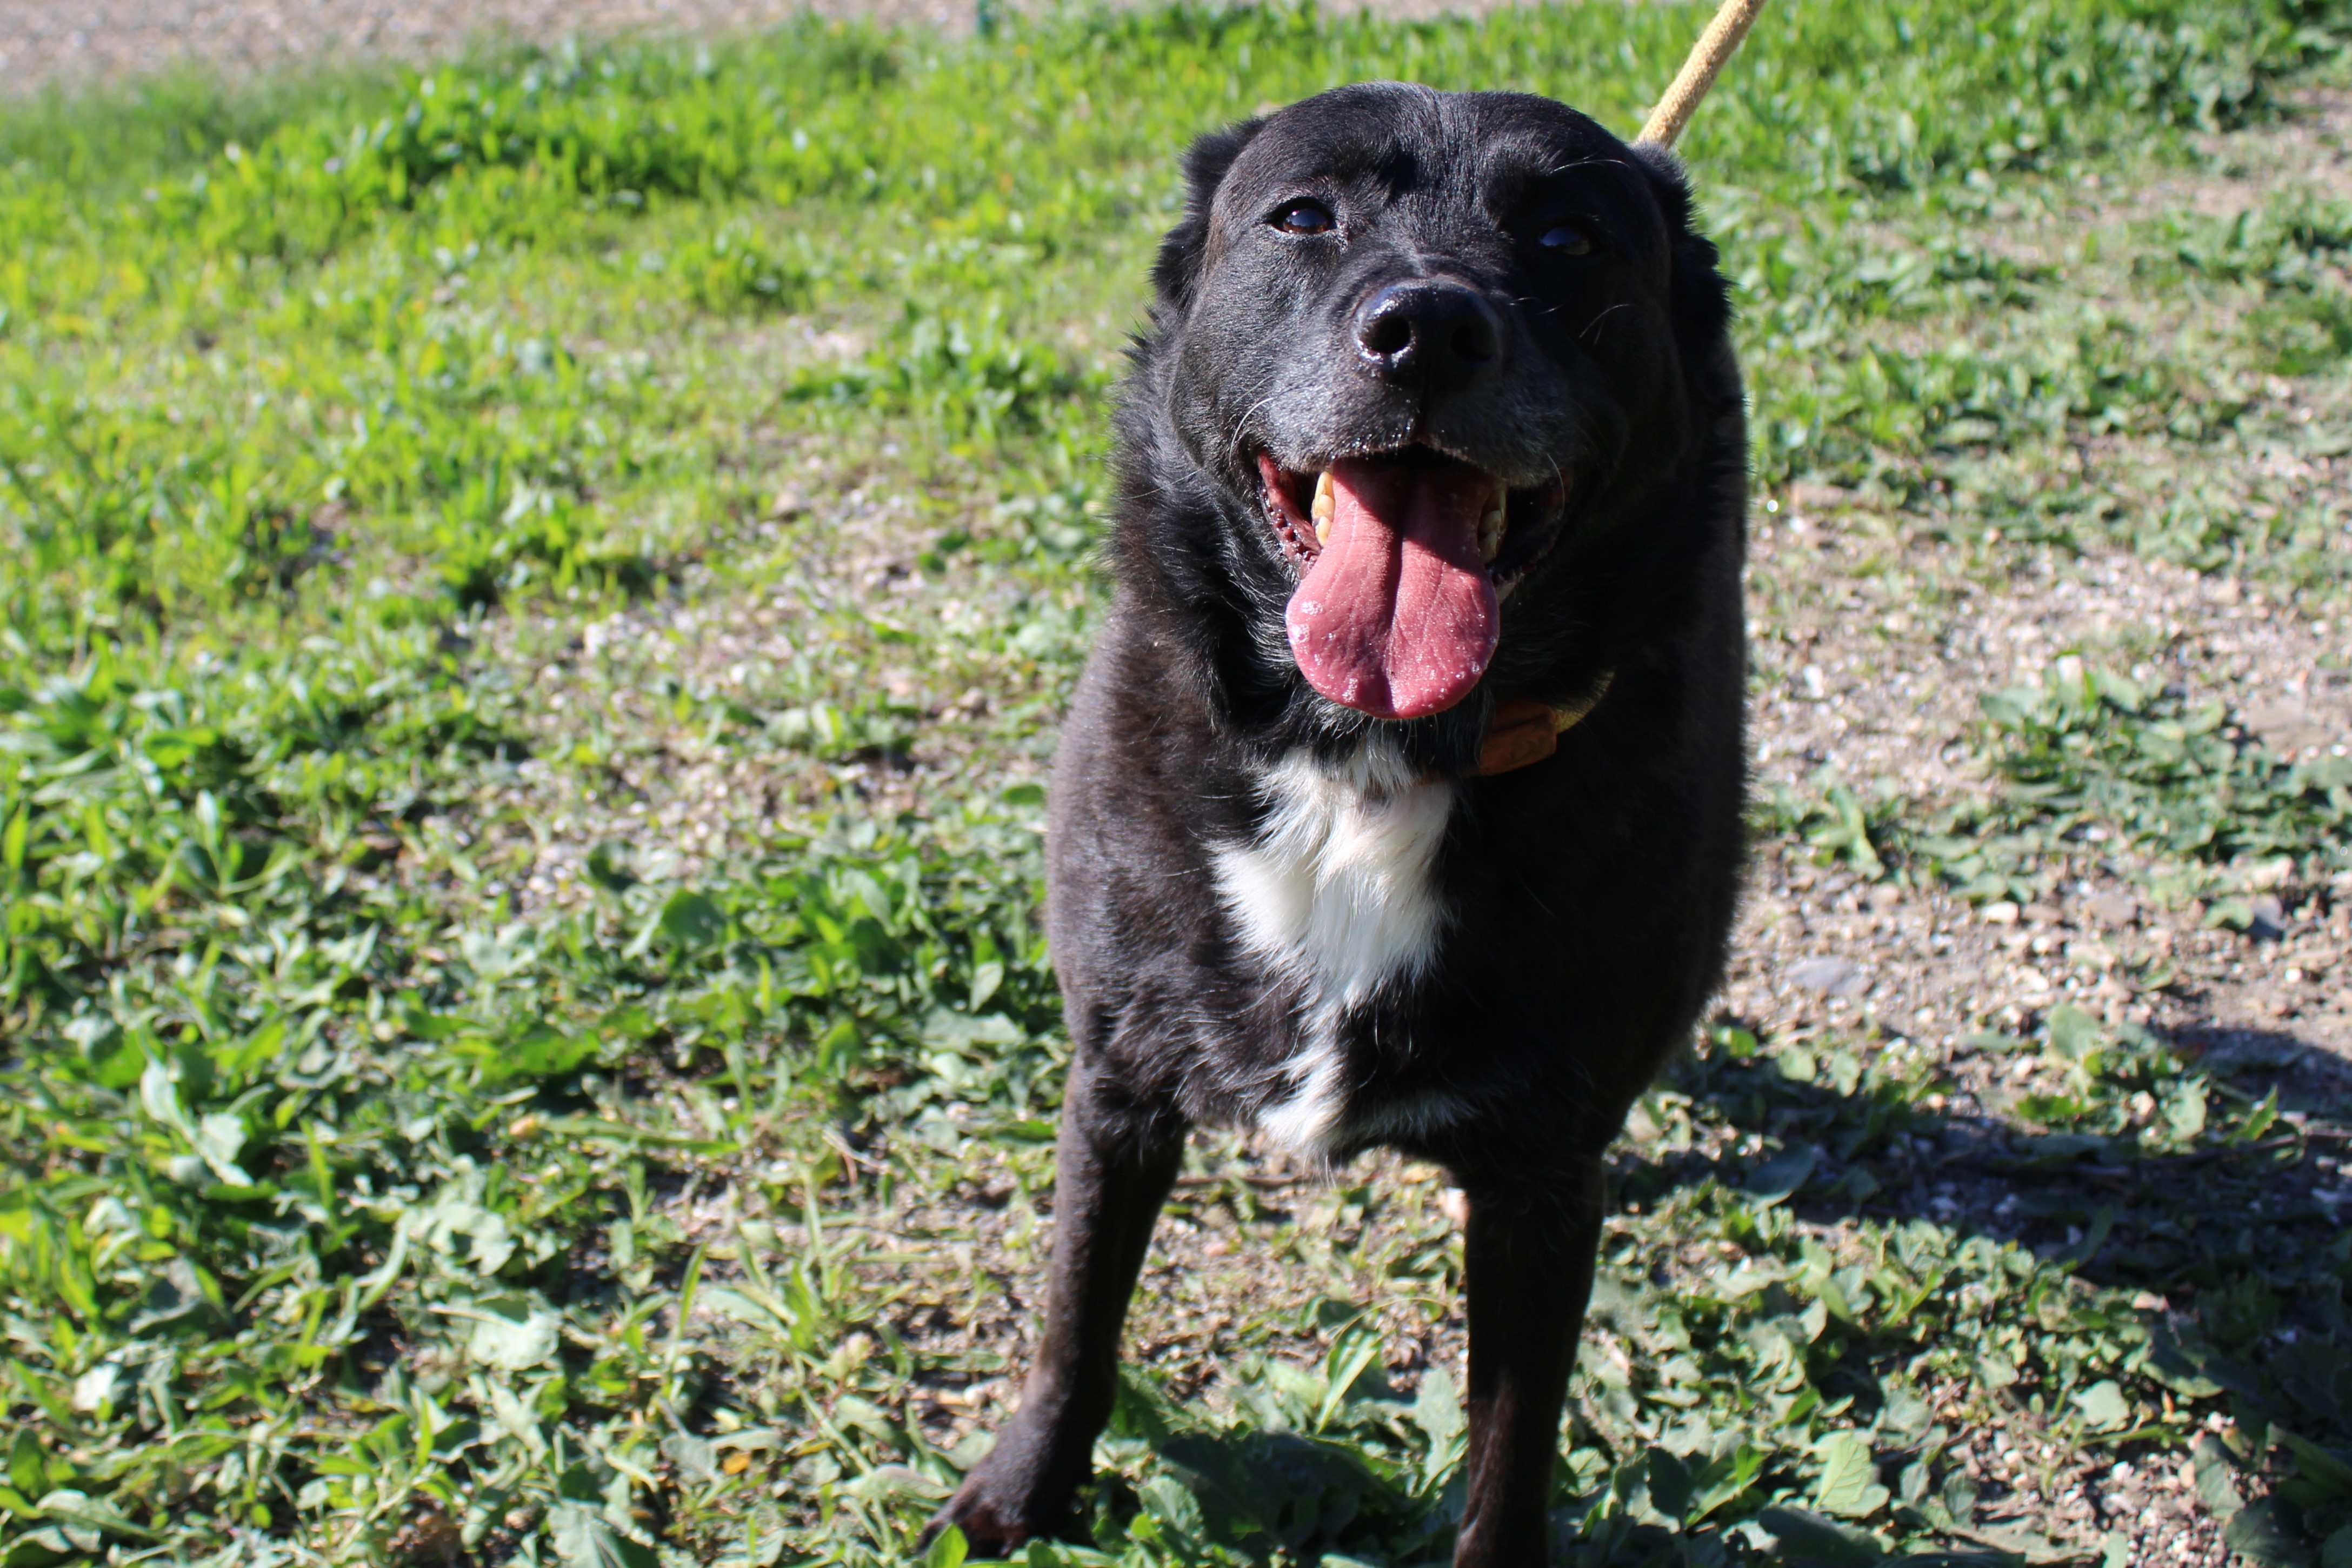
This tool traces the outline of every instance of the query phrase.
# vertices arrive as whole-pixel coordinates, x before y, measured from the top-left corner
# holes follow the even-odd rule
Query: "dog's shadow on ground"
[[[1738,1058],[1716,1051],[1685,1058],[1661,1086],[1689,1100],[1693,1123],[1728,1125],[1736,1152],[1676,1149],[1671,1126],[1621,1143],[1612,1166],[1612,1204],[1650,1206],[1706,1182],[1777,1192],[1797,1218],[1828,1228],[1853,1218],[1895,1227],[1923,1218],[1953,1234],[2017,1243],[2087,1284],[2127,1294],[2133,1312],[2193,1357],[2185,1366],[2221,1384],[2231,1409],[2334,1447],[2352,1446],[2352,1323],[2341,1283],[2352,1271],[2352,1186],[2338,1188],[2337,1159],[2352,1173],[2352,1065],[2284,1031],[2203,1030],[2151,1042],[2172,1052],[2175,1080],[2204,1080],[2212,1131],[2163,1153],[2136,1155],[2110,1136],[2036,1125],[2012,1103],[1957,1094],[1939,1103],[1910,1085],[1859,1081],[1824,1047],[1794,1072],[1787,1049]],[[1197,1427],[1139,1385],[1124,1393],[1113,1432],[1145,1441],[1193,1500],[1179,1511],[1209,1538],[1259,1559],[1318,1542],[1399,1562],[1443,1561],[1459,1498],[1427,1496],[1335,1435]],[[1879,1393],[1862,1373],[1832,1375],[1835,1393],[1873,1407]],[[2011,1059],[2051,1066],[2043,1040],[2015,1040]],[[1640,1308],[1597,1292],[1595,1316]]]
[[[1868,1082],[1843,1082],[1812,1054],[1792,1073],[1786,1051],[1752,1057],[1694,1056],[1679,1063],[1665,1083],[1738,1132],[1814,1155],[1790,1202],[1806,1218],[1827,1220],[1848,1215],[1897,1222],[1918,1218],[2025,1245],[2046,1256],[2082,1247],[2087,1227],[2104,1223],[2107,1240],[2076,1259],[2074,1271],[2090,1281],[2164,1293],[2219,1282],[2196,1265],[2200,1249],[2235,1257],[2252,1241],[2275,1247],[2291,1235],[2332,1244],[2341,1231],[2336,1214],[2352,1215],[2352,1189],[2338,1189],[2337,1157],[2352,1171],[2352,1063],[2283,1031],[2208,1029],[2159,1040],[2180,1061],[2179,1078],[2203,1080],[2209,1131],[2170,1153],[2142,1155],[2080,1095],[2069,1118],[2066,1089],[2040,1082],[2050,1120],[2035,1127],[2031,1093],[2004,1094],[2002,1082],[2051,1061],[2040,1041],[2016,1040],[1992,1076],[2004,1116],[1978,1097],[1920,1096]],[[1708,1178],[1739,1181],[1743,1173],[1719,1157],[1695,1152],[1650,1154],[1637,1145],[1621,1155],[1612,1172],[1620,1196],[1637,1202]],[[2110,1090],[2116,1111],[2160,1115],[2153,1094],[2134,1108],[2128,1092]],[[2242,1113],[2236,1136],[2221,1135],[2226,1108]]]
[[[2131,1292],[2135,1309],[2163,1321],[2198,1345],[2207,1373],[2255,1409],[2323,1442],[2352,1441],[2352,1312],[2344,1304],[2352,1246],[2352,1064],[2285,1031],[2213,1029],[2150,1040],[2173,1055],[2176,1071],[2155,1089],[2174,1094],[2201,1079],[2209,1126],[2165,1153],[2141,1153],[2095,1115],[2068,1125],[2063,1106],[2032,1103],[2023,1090],[1998,1107],[1969,1095],[1948,1102],[1789,1072],[1784,1052],[1736,1060],[1718,1054],[1686,1059],[1667,1083],[1736,1130],[1813,1156],[1786,1200],[1800,1218],[1829,1225],[1849,1217],[1897,1224],[1923,1218],[1953,1231],[2018,1243],[2091,1285]],[[1651,1154],[1637,1145],[1619,1155],[1613,1173],[1620,1202],[1641,1202],[1706,1180],[1771,1183],[1763,1155],[1740,1162],[1696,1152]],[[2016,1061],[2051,1064],[2042,1041],[2010,1041]],[[2110,1109],[2130,1109],[2131,1093],[2111,1089]],[[1979,1093],[2003,1098],[2001,1071]],[[2146,1122],[2154,1092],[2135,1108]],[[2053,1125],[2019,1112],[2047,1111]]]

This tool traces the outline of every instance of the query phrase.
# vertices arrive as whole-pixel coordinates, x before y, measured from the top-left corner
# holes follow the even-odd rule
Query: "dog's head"
[[[1738,389],[1726,343],[1727,301],[1711,246],[1690,231],[1685,187],[1669,157],[1628,146],[1575,110],[1537,97],[1370,84],[1330,91],[1196,143],[1188,159],[1189,209],[1164,243],[1155,272],[1159,300],[1126,413],[1136,477],[1176,507],[1148,507],[1120,545],[1193,604],[1218,598],[1240,605],[1247,641],[1303,674],[1326,727],[1448,714],[1486,684],[1537,684],[1597,611],[1574,587],[1577,557],[1591,562],[1668,516],[1719,455],[1727,418],[1737,439]]]

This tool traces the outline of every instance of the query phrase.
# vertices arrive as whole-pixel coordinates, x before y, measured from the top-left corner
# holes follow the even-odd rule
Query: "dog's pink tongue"
[[[1288,602],[1285,622],[1296,661],[1314,688],[1335,702],[1385,718],[1412,718],[1444,711],[1467,696],[1491,660],[1498,637],[1498,602],[1477,553],[1477,525],[1491,491],[1491,481],[1468,470],[1401,465],[1379,461],[1343,461],[1331,468],[1337,507],[1320,552]]]

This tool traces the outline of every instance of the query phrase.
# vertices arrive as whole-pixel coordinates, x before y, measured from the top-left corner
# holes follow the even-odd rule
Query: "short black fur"
[[[1601,1156],[1633,1100],[1685,1040],[1718,977],[1737,894],[1743,797],[1744,405],[1713,246],[1695,232],[1680,168],[1549,99],[1377,84],[1339,89],[1200,141],[1185,162],[1191,195],[1154,267],[1158,298],[1119,411],[1121,497],[1109,549],[1118,590],[1066,726],[1052,786],[1049,927],[1076,1053],[1063,1113],[1048,1323],[1018,1412],[934,1525],[959,1522],[982,1556],[1061,1528],[1113,1397],[1119,1323],[1192,1123],[1251,1123],[1297,1093],[1316,1017],[1327,1017],[1337,1104],[1318,1148],[1337,1159],[1380,1142],[1447,1166],[1467,1195],[1469,1489],[1457,1564],[1541,1563],[1559,1420],[1600,1230]],[[1272,522],[1257,457],[1303,476],[1356,454],[1436,448],[1530,498],[1522,549],[1492,664],[1467,699],[1431,717],[1383,720],[1324,699],[1290,658],[1282,617],[1301,570]],[[1439,779],[1452,795],[1430,876],[1443,919],[1425,963],[1323,1015],[1302,971],[1252,947],[1219,874],[1218,852],[1269,831],[1269,777],[1304,756],[1373,797]],[[1357,321],[1368,294],[1402,278],[1473,291],[1500,323],[1501,351],[1454,385],[1368,366]],[[1570,704],[1605,695],[1547,760],[1487,778],[1480,748],[1500,699]],[[1277,226],[1298,202],[1333,219],[1328,234]]]

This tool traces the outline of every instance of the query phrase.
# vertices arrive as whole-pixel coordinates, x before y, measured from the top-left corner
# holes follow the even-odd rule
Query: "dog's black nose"
[[[1355,336],[1360,356],[1377,374],[1392,381],[1419,382],[1433,387],[1458,385],[1476,379],[1494,365],[1500,354],[1501,325],[1493,308],[1476,291],[1458,282],[1438,279],[1415,279],[1389,285],[1373,292],[1360,304],[1355,318]]]

